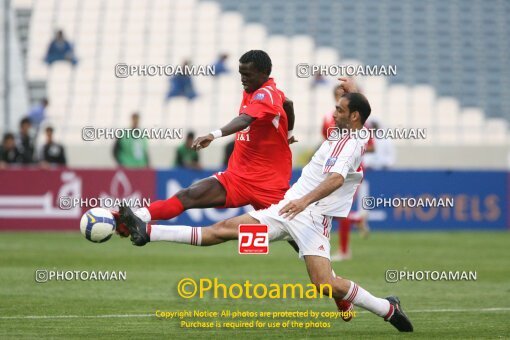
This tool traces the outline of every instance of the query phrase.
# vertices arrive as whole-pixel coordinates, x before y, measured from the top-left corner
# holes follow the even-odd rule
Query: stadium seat
[[[33,6],[28,45],[27,79],[32,80],[47,80],[47,93],[51,97],[52,115],[67,114],[71,122],[104,117],[104,121],[114,124],[136,109],[148,111],[146,121],[152,124],[199,124],[207,130],[217,127],[217,121],[228,122],[237,111],[240,99],[239,76],[237,72],[238,58],[246,49],[259,48],[267,50],[273,61],[273,74],[278,84],[295,103],[298,116],[295,129],[307,134],[301,138],[314,138],[320,129],[322,116],[332,108],[332,88],[337,82],[333,79],[326,85],[311,89],[312,79],[296,78],[296,65],[303,62],[319,64],[398,64],[398,77],[368,77],[359,81],[372,104],[373,117],[388,127],[404,126],[429,128],[438,133],[438,138],[427,143],[473,143],[477,138],[465,138],[467,129],[473,129],[473,118],[477,127],[489,126],[497,130],[491,140],[498,141],[509,126],[490,117],[509,117],[510,100],[501,89],[510,82],[510,76],[501,72],[508,46],[498,44],[498,37],[510,34],[510,27],[484,24],[506,9],[503,4],[470,6],[463,3],[453,3],[412,1],[404,6],[397,6],[389,0],[356,4],[319,1],[315,7],[305,0],[288,3],[268,3],[254,4],[247,1],[221,0],[127,2],[120,0],[101,1],[55,0],[39,1],[15,0],[16,7]],[[231,57],[226,61],[231,73],[213,79],[198,77],[194,79],[199,98],[192,102],[179,98],[165,103],[164,98],[169,86],[167,77],[115,79],[114,66],[119,63],[141,64],[146,63],[177,65],[188,59],[197,64],[211,64],[221,52]],[[50,68],[42,61],[57,28],[63,28],[69,39],[74,42],[79,63],[75,69],[57,64]],[[355,30],[340,23],[366,13],[366,25]],[[203,119],[195,114],[200,106],[208,107],[211,116]],[[432,23],[424,19],[423,11],[434,14]],[[401,21],[405,12],[415,25]],[[453,64],[452,53],[464,56]],[[460,14],[453,22],[449,14],[454,11]],[[479,17],[474,17],[474,9],[483,9]],[[477,79],[471,79],[465,74],[478,74]],[[461,38],[452,45],[453,34]],[[475,114],[468,107],[479,107]],[[483,60],[475,54],[482,51]],[[492,101],[482,100],[490,95]],[[470,46],[478,46],[478,52]]]

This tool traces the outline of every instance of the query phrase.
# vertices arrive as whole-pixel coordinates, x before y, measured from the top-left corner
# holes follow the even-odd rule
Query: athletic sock
[[[147,233],[149,234],[151,242],[156,241],[168,241],[172,242],[188,244],[200,246],[202,241],[202,231],[201,227],[196,227],[173,225],[170,226],[166,225],[148,225],[147,229]]]
[[[347,218],[342,218],[339,222],[339,238],[340,254],[344,255],[348,255],[349,249],[349,238],[351,226],[351,221]]]
[[[185,210],[182,203],[176,196],[172,196],[172,197],[166,200],[162,200],[151,203],[147,209],[150,215],[151,220],[166,220],[171,219],[181,214]]]
[[[386,320],[392,316],[393,312],[393,307],[388,300],[380,298],[375,297],[367,291],[352,281],[348,292],[344,298],[344,300],[352,302],[355,305],[363,308],[377,315],[382,317]]]

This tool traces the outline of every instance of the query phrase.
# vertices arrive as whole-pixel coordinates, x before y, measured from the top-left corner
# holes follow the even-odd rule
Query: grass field
[[[377,296],[398,295],[415,328],[414,334],[400,334],[388,323],[369,313],[360,313],[349,324],[339,320],[320,319],[331,324],[331,328],[315,329],[281,328],[273,329],[181,329],[178,320],[157,318],[154,312],[186,310],[293,311],[297,310],[332,311],[334,304],[328,299],[285,299],[275,300],[194,298],[185,300],[177,295],[177,282],[183,278],[218,278],[223,284],[242,283],[246,280],[256,283],[308,283],[304,265],[286,243],[271,243],[269,255],[237,255],[236,242],[208,248],[202,248],[171,244],[150,244],[142,248],[135,248],[127,241],[116,237],[107,243],[91,244],[78,233],[0,233],[0,338],[144,338],[216,338],[223,337],[248,339],[283,338],[389,338],[393,337],[434,338],[510,338],[510,233],[461,233],[373,233],[368,241],[353,235],[353,260],[334,264],[337,274],[352,279]],[[409,281],[394,283],[385,283],[385,273],[387,269],[412,270],[468,270],[477,272],[477,281]],[[111,270],[127,272],[127,281],[58,281],[35,283],[36,269],[61,270]]]

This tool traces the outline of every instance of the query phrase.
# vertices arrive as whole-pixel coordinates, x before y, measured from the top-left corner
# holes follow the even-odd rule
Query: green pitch
[[[359,313],[349,324],[339,320],[320,320],[330,322],[331,329],[181,329],[179,320],[156,318],[155,311],[203,310],[210,311],[294,311],[299,310],[332,311],[335,304],[327,299],[312,300],[300,299],[273,300],[225,299],[183,299],[177,295],[177,282],[184,277],[218,279],[224,284],[242,283],[246,280],[256,283],[308,283],[304,265],[287,243],[271,243],[269,255],[237,255],[237,241],[207,249],[167,243],[150,244],[142,248],[133,247],[127,240],[116,237],[106,243],[93,245],[77,233],[0,233],[0,338],[136,338],[251,338],[386,338],[400,336],[428,339],[502,338],[510,336],[510,233],[373,233],[368,240],[361,240],[355,233],[352,237],[353,260],[333,264],[336,274],[353,280],[375,295],[382,297],[394,294],[400,297],[404,308],[414,324],[415,334],[401,335],[388,323],[369,313]],[[477,271],[477,281],[407,281],[396,283],[385,283],[385,271],[390,269],[407,270],[428,270]],[[36,269],[58,270],[127,271],[127,281],[58,281],[35,283]]]

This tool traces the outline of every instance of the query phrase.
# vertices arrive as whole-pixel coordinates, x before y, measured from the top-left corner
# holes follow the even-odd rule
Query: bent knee
[[[317,291],[325,292],[323,293],[325,294],[329,294],[329,289],[332,287],[333,283],[332,277],[328,276],[312,276],[311,279],[312,284],[316,287]]]

